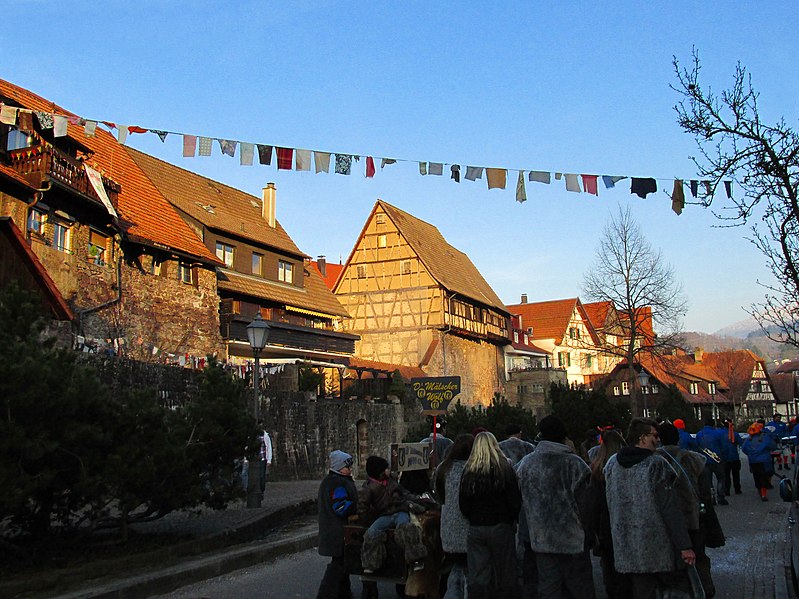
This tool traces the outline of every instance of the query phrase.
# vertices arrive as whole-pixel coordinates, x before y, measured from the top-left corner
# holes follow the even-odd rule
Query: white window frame
[[[261,276],[263,275],[263,271],[264,255],[257,252],[252,252],[251,268],[252,274]],[[257,268],[255,267],[257,263]]]
[[[27,227],[29,232],[38,234],[39,235],[44,235],[44,226],[46,218],[46,213],[33,207],[29,213]]]
[[[53,245],[58,250],[67,253],[71,253],[72,237],[72,228],[64,223],[62,222],[54,222],[53,241]],[[63,231],[63,236],[61,234]]]
[[[221,241],[217,241],[215,247],[215,253],[216,257],[223,261],[227,268],[233,268],[235,253],[235,247],[227,244]]]
[[[689,393],[693,395],[699,394],[698,393],[698,383],[692,381],[689,385]]]
[[[383,248],[387,247],[387,236],[384,234],[380,234],[382,235],[378,235],[378,246],[379,248]]]
[[[284,283],[289,284],[293,284],[293,264],[287,261],[279,260],[278,263],[278,280]]]
[[[178,267],[178,278],[182,283],[189,284],[194,284],[193,275],[193,270],[191,265],[185,262],[180,261]]]
[[[613,388],[613,395],[616,396],[620,396],[620,389],[619,385],[614,385]]]
[[[627,381],[622,381],[621,383],[621,387],[622,395],[626,396],[630,395],[629,382]]]

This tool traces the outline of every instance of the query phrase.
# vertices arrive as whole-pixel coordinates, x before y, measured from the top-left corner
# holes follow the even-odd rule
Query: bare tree
[[[799,196],[799,135],[781,119],[772,125],[761,122],[757,93],[745,68],[738,62],[732,86],[718,94],[700,86],[701,65],[698,54],[694,49],[690,68],[683,68],[675,57],[673,62],[678,84],[670,86],[683,97],[675,107],[682,130],[694,135],[700,154],[692,158],[698,169],[699,177],[707,180],[707,185],[699,188],[698,199],[706,207],[713,206],[713,213],[727,225],[750,225],[750,240],[766,258],[767,265],[776,280],[775,284],[760,283],[765,289],[764,302],[751,305],[750,311],[770,339],[799,347]],[[725,186],[724,194],[716,193]]]
[[[627,359],[630,388],[635,391],[638,387],[635,366],[638,356],[643,352],[654,355],[679,346],[682,320],[686,310],[686,303],[672,267],[665,262],[660,251],[653,248],[628,210],[620,207],[604,227],[596,253],[595,262],[583,278],[583,294],[591,301],[610,301],[620,316],[624,336],[622,344],[606,343],[600,350]],[[638,393],[631,392],[633,414],[639,415],[643,412],[637,404]],[[652,320],[658,323],[658,335],[653,334]]]

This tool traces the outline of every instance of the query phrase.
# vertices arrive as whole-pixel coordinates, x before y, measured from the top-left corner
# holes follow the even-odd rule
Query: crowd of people
[[[777,414],[771,422],[754,422],[744,440],[728,419],[717,425],[709,418],[695,436],[687,432],[683,420],[658,422],[647,418],[633,418],[626,432],[612,426],[596,429],[577,448],[568,437],[565,424],[553,414],[540,420],[538,437],[527,441],[520,426],[509,425],[501,442],[484,428],[448,439],[442,426],[435,436],[431,458],[436,466],[430,489],[440,511],[440,538],[449,571],[445,599],[496,597],[553,599],[567,597],[592,599],[596,595],[590,554],[599,556],[605,590],[609,599],[646,599],[669,595],[714,597],[715,593],[707,547],[724,546],[725,540],[715,509],[728,504],[732,493],[741,494],[739,450],[745,452],[760,498],[765,502],[775,468],[790,469],[796,458],[792,442],[799,425],[792,431]],[[426,550],[409,514],[425,509],[424,501],[433,498],[409,492],[396,480],[385,459],[374,455],[366,461],[367,478],[359,492],[351,478],[352,456],[333,451],[330,471],[319,491],[320,554],[332,557],[317,597],[341,599],[352,597],[344,562],[344,524],[349,518],[367,526],[361,556],[364,572],[373,573],[385,558],[385,531],[392,527],[410,569],[422,568]]]

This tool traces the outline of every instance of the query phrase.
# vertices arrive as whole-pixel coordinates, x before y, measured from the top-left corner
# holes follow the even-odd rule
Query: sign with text
[[[450,376],[446,377],[437,377],[411,378],[411,388],[416,397],[421,401],[423,410],[422,413],[426,415],[441,415],[446,413],[448,406],[452,399],[460,393],[461,382],[459,376]]]
[[[395,472],[402,472],[412,470],[421,470],[429,468],[430,463],[429,458],[432,445],[428,442],[421,442],[419,443],[397,443],[391,444],[391,469]]]

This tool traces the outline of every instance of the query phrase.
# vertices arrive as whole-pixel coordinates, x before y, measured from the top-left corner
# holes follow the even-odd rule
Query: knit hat
[[[339,450],[335,450],[329,454],[330,470],[338,472],[345,468],[351,468],[353,464],[353,459],[351,455],[345,452]]]
[[[562,420],[556,416],[550,415],[543,418],[539,424],[539,430],[542,440],[562,443],[565,439],[567,435],[565,426]]]
[[[368,476],[374,479],[380,479],[385,471],[389,466],[389,463],[384,458],[374,455],[368,457],[366,463],[366,471]]]
[[[747,431],[749,435],[755,435],[761,432],[763,428],[762,424],[756,422],[749,426],[748,431]]]
[[[674,419],[673,424],[676,428],[681,430],[685,430],[685,424],[683,419]]]

